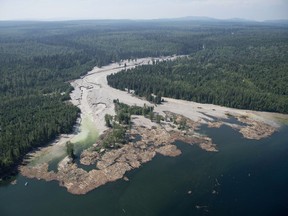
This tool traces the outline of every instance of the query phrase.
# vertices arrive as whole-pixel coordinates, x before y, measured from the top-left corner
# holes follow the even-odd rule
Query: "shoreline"
[[[207,151],[218,152],[217,147],[209,137],[202,136],[195,131],[202,124],[217,128],[224,124],[238,131],[247,139],[261,139],[271,135],[281,126],[273,116],[283,117],[283,119],[288,119],[288,115],[235,109],[209,104],[205,104],[168,98],[164,98],[165,102],[156,106],[127,92],[118,90],[108,86],[106,78],[109,74],[116,73],[123,69],[133,68],[138,65],[151,63],[152,59],[158,60],[167,59],[174,59],[178,56],[173,57],[151,58],[138,59],[137,61],[131,61],[125,60],[120,63],[114,63],[100,68],[96,67],[78,80],[73,80],[70,84],[76,89],[70,93],[71,102],[81,109],[81,117],[85,116],[91,120],[100,135],[108,128],[105,125],[105,114],[115,115],[113,99],[118,99],[123,103],[130,105],[145,106],[143,105],[154,106],[154,112],[162,116],[167,120],[161,121],[161,125],[155,123],[143,117],[134,117],[132,130],[130,134],[140,134],[142,138],[140,141],[126,144],[122,148],[104,152],[101,156],[88,149],[82,152],[81,157],[86,164],[95,164],[95,169],[88,172],[80,168],[75,164],[71,163],[66,158],[59,163],[57,172],[52,171],[48,171],[48,162],[39,163],[34,166],[28,165],[19,167],[21,174],[29,178],[43,179],[47,181],[56,180],[62,186],[66,187],[69,192],[76,194],[84,194],[108,182],[123,178],[127,171],[134,169],[151,160],[157,153],[162,155],[174,157],[182,153],[172,142],[178,139],[191,144],[196,144],[201,148]],[[73,139],[77,135],[71,134],[68,138],[64,138],[50,145],[51,149],[56,147]],[[177,125],[184,119],[188,126],[185,131],[178,130]],[[244,125],[231,124],[225,121],[231,116]],[[38,152],[45,154],[45,147]],[[170,121],[171,118],[176,120],[176,124]]]

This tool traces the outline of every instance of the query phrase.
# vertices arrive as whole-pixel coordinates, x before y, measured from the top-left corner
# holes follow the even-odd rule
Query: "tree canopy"
[[[154,102],[159,103],[162,95],[210,103],[216,103],[236,107],[283,112],[287,112],[287,45],[288,31],[286,26],[268,24],[224,22],[215,23],[192,21],[68,21],[66,22],[0,22],[0,175],[6,173],[21,160],[24,155],[33,148],[44,145],[61,133],[68,133],[72,131],[79,112],[79,108],[72,106],[69,102],[69,93],[74,89],[69,85],[69,80],[77,79],[96,65],[100,67],[112,62],[119,62],[123,59],[135,59],[149,56],[154,57],[178,54],[188,54],[192,57],[172,62],[157,63],[153,65],[140,67],[127,73],[120,73],[109,78],[109,84],[118,88],[124,88],[135,89],[137,94],[150,96],[153,92],[156,96]]]
[[[288,57],[288,32],[271,29],[266,30],[254,28],[252,29],[248,28],[229,35],[215,35],[211,34],[208,41],[203,44],[202,49],[189,55],[189,57],[183,58],[179,58],[175,61],[153,62],[153,64],[140,66],[133,69],[125,70],[107,77],[110,86],[120,89],[129,89],[134,90],[136,95],[150,100],[152,95],[162,96],[194,101],[204,103],[211,103],[235,108],[288,113],[288,65],[287,61]],[[216,43],[211,44],[211,40]]]

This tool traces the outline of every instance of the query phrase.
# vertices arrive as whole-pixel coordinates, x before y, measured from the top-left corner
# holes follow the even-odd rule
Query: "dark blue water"
[[[219,152],[215,153],[206,152],[198,148],[178,141],[177,145],[182,151],[182,155],[174,158],[157,156],[150,162],[145,164],[139,169],[131,171],[127,175],[130,181],[126,182],[122,180],[108,184],[82,196],[78,196],[67,193],[65,188],[59,187],[57,182],[47,182],[28,179],[18,176],[16,185],[0,186],[0,216],[8,216],[27,215],[31,216],[46,215],[92,216],[135,215],[139,216],[174,215],[229,215],[237,216],[248,215],[275,216],[288,215],[288,127],[284,127],[272,136],[266,139],[255,141],[245,139],[236,131],[226,126],[217,129],[204,127],[200,128],[205,134],[209,135],[218,146]],[[27,180],[28,186],[24,185]]]

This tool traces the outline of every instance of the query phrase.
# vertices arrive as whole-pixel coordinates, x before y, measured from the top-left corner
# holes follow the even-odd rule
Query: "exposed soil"
[[[163,116],[164,120],[157,124],[142,116],[132,116],[133,127],[127,132],[133,137],[138,136],[142,138],[136,141],[131,141],[119,148],[115,149],[102,149],[98,150],[94,147],[84,150],[81,155],[80,162],[84,165],[95,165],[95,169],[88,171],[80,168],[67,157],[58,164],[58,170],[52,171],[48,171],[48,163],[44,161],[40,163],[24,165],[19,168],[22,174],[27,177],[32,178],[43,179],[47,181],[56,180],[62,186],[66,187],[69,192],[75,194],[84,194],[108,182],[114,181],[125,177],[125,173],[138,167],[154,158],[156,154],[173,157],[180,155],[181,151],[173,143],[177,140],[181,140],[192,145],[197,145],[204,150],[212,152],[218,152],[216,146],[209,137],[201,135],[197,131],[202,124],[206,124],[210,127],[219,128],[224,124],[238,130],[246,139],[261,139],[269,136],[275,132],[280,125],[273,119],[274,113],[269,113],[257,112],[246,110],[241,110],[208,104],[202,104],[168,98],[164,98],[165,102],[161,105],[154,106],[154,111]],[[104,134],[107,129],[104,118],[106,114],[115,115],[113,100],[117,98],[121,102],[131,105],[143,106],[145,104],[153,107],[153,104],[134,96],[130,93],[111,88],[107,83],[106,77],[110,74],[118,72],[124,68],[125,62],[129,69],[141,64],[148,64],[151,58],[146,58],[135,61],[123,61],[120,66],[116,63],[100,68],[96,67],[86,75],[70,83],[76,89],[71,93],[72,103],[81,109],[82,115],[84,115],[92,120],[100,134]],[[67,141],[72,139],[76,135],[70,135],[62,138],[48,148],[57,149],[57,145],[61,146]],[[246,125],[229,124],[224,122],[230,115],[235,117]],[[43,148],[36,152],[34,156],[43,156],[48,149]],[[173,59],[176,57],[168,57],[162,59]],[[281,116],[282,119],[288,116]]]

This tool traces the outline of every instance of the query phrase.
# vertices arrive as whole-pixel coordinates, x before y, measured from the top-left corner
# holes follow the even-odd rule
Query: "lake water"
[[[219,152],[215,153],[206,152],[198,148],[178,141],[177,145],[182,151],[182,155],[174,158],[157,155],[152,161],[145,164],[138,169],[128,173],[129,183],[122,180],[117,181],[96,189],[85,195],[79,196],[69,194],[64,187],[59,187],[57,182],[49,182],[33,180],[21,176],[17,176],[17,185],[0,186],[0,216],[16,216],[20,215],[35,216],[46,216],[50,215],[61,216],[92,216],[116,216],[120,215],[147,216],[161,215],[168,216],[200,215],[247,216],[251,215],[274,216],[288,215],[288,126],[282,127],[280,131],[268,138],[258,141],[244,139],[238,132],[226,126],[223,126],[219,129],[214,129],[202,127],[201,132],[209,135],[218,146]],[[25,187],[25,182],[29,183]]]

